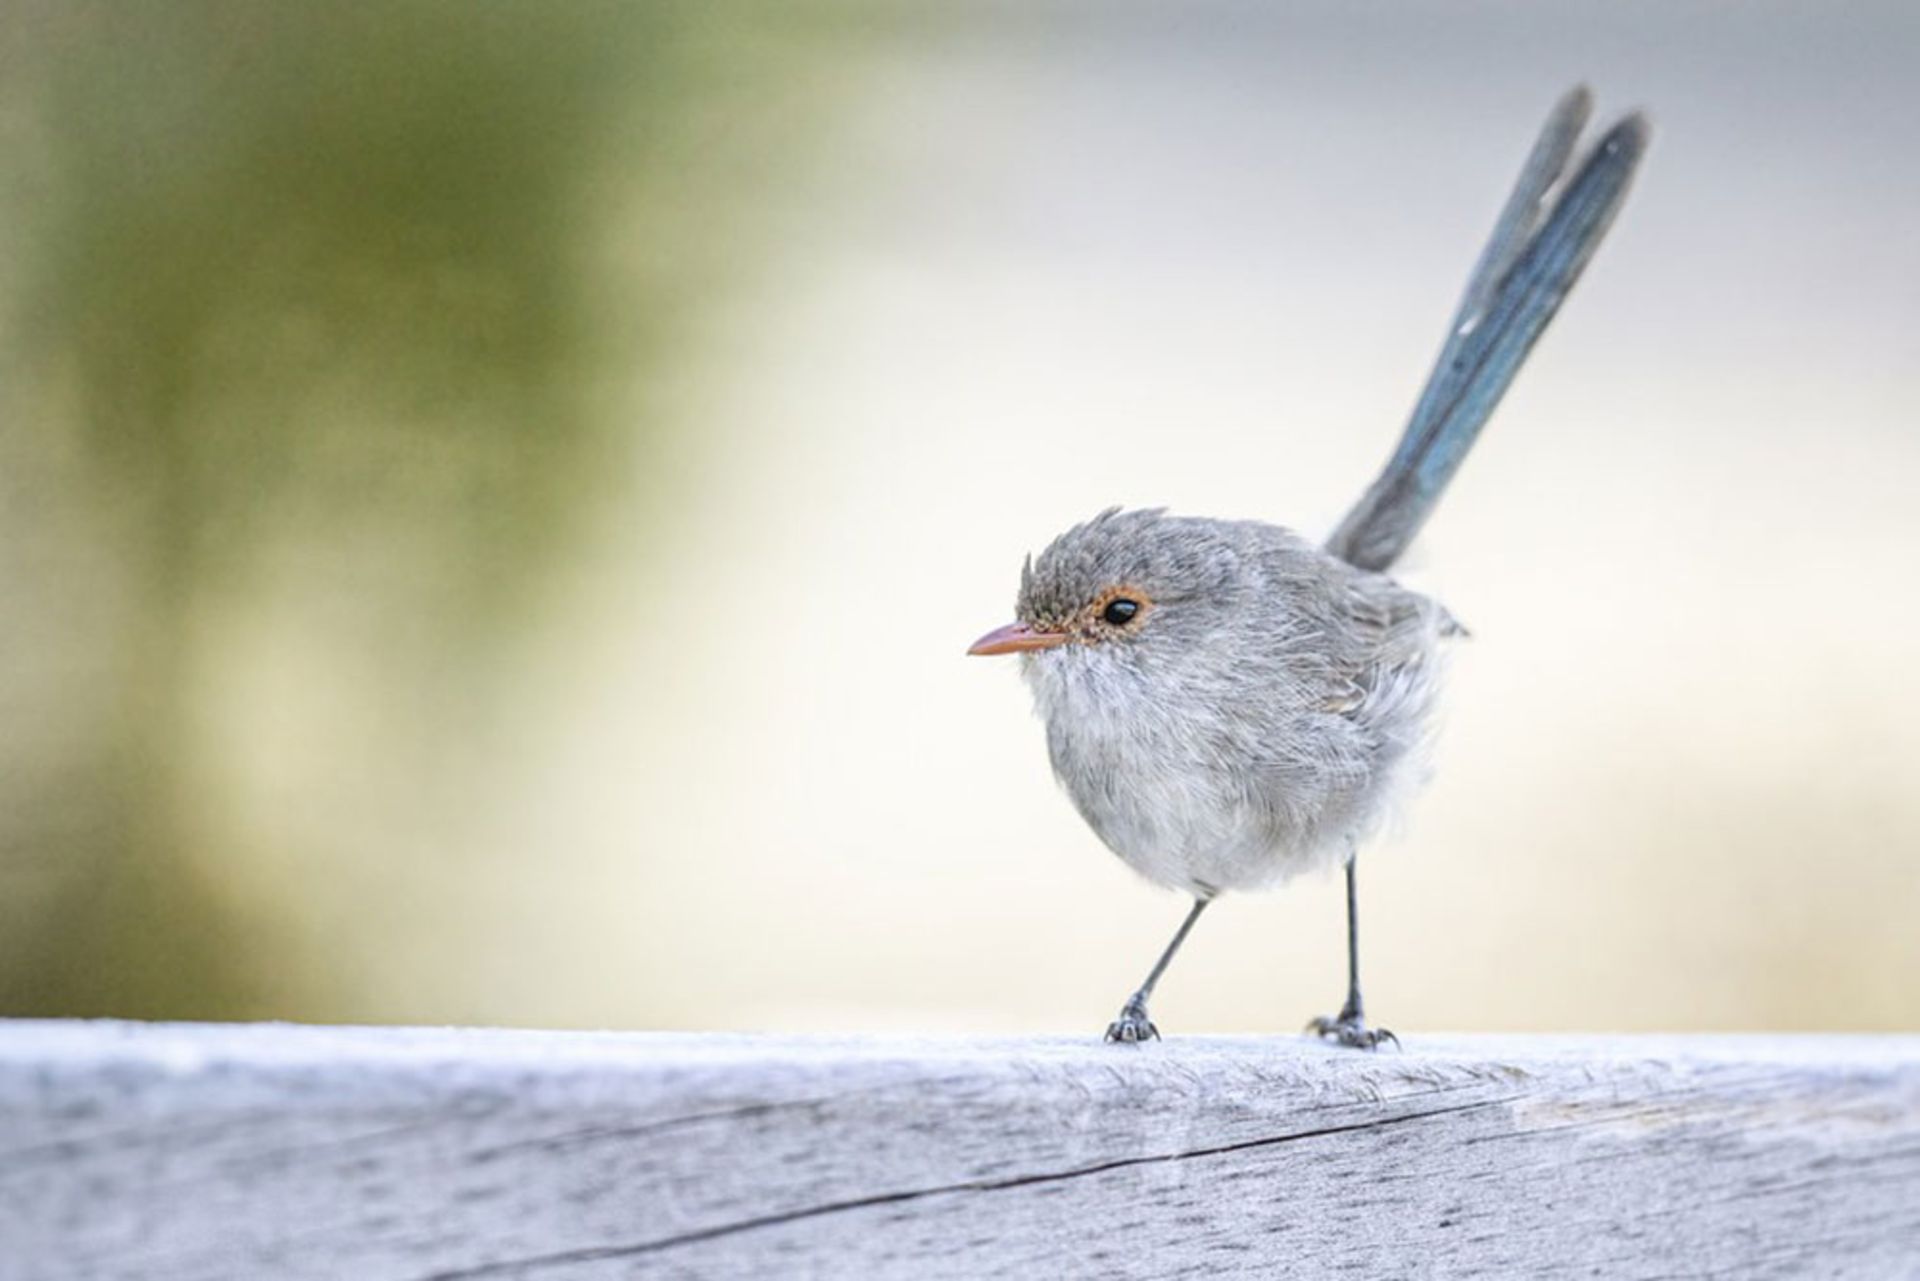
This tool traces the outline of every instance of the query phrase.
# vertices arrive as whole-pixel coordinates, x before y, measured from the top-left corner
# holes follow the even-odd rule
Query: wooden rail
[[[329,1278],[902,1277],[1920,1276],[1920,1037],[1409,1038],[1407,1052],[1361,1055],[1291,1038],[1183,1038],[1145,1047],[1109,1047],[1090,1039],[955,1041],[0,1021],[0,1278]]]

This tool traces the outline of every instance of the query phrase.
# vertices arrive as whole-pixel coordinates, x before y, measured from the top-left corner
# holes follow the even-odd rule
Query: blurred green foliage
[[[228,676],[222,635],[264,609],[355,655],[366,787],[433,787],[432,764],[482,727],[491,650],[510,642],[585,513],[604,501],[649,502],[647,460],[665,427],[647,392],[704,299],[765,251],[743,207],[804,157],[838,74],[775,6],[406,2],[378,4],[7,4],[0,89],[0,589],[12,607],[0,646],[0,1012],[235,1017],[284,1012],[330,978],[276,971],[271,922],[226,893],[220,868],[251,850],[221,850],[218,728],[208,721]],[[340,806],[380,805],[344,785]]]

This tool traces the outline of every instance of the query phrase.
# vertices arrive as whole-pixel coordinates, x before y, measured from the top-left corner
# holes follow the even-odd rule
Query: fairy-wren
[[[979,638],[970,654],[1016,654],[1043,719],[1054,774],[1100,839],[1145,878],[1190,893],[1194,903],[1171,942],[1105,1033],[1112,1042],[1157,1038],[1147,1004],[1157,982],[1202,911],[1222,892],[1271,886],[1312,869],[1346,865],[1350,987],[1339,1014],[1312,1020],[1308,1029],[1344,1045],[1370,1049],[1394,1035],[1366,1023],[1358,972],[1355,852],[1425,774],[1425,750],[1447,641],[1463,631],[1439,603],[1401,586],[1384,573],[1408,546],[1621,206],[1649,137],[1645,119],[1631,114],[1607,130],[1566,176],[1591,108],[1584,86],[1556,104],[1474,269],[1442,350],[1398,447],[1382,473],[1324,544],[1270,524],[1168,515],[1163,510],[1107,511],[1059,536],[1023,569],[1014,622]]]

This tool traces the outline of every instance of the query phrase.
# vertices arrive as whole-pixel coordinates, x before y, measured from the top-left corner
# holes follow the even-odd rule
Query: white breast
[[[1066,651],[1022,664],[1047,731],[1054,773],[1082,815],[1107,846],[1149,881],[1202,896],[1268,885],[1345,856],[1348,834],[1292,822],[1284,798],[1272,794],[1272,778],[1258,778],[1220,758],[1219,725],[1198,723],[1183,708],[1148,705],[1125,668],[1089,661],[1089,654]]]

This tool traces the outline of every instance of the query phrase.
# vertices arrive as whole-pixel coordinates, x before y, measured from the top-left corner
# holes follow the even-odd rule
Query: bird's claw
[[[1109,1025],[1105,1033],[1105,1042],[1131,1044],[1160,1039],[1160,1032],[1148,1017],[1145,1003],[1136,999],[1131,1000],[1124,1006],[1117,1019]]]
[[[1339,1017],[1320,1016],[1312,1020],[1305,1030],[1343,1046],[1365,1050],[1374,1050],[1383,1042],[1391,1042],[1396,1050],[1402,1048],[1397,1036],[1389,1029],[1369,1027],[1360,1017],[1343,1015]]]

